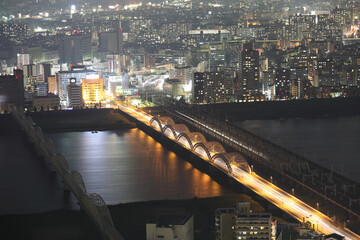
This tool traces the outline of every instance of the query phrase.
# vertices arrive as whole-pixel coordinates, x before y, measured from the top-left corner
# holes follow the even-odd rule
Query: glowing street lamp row
[[[314,226],[316,231],[326,234],[336,233],[343,236],[347,239],[360,239],[358,235],[333,223],[331,219],[317,210],[308,205],[297,198],[274,185],[254,173],[249,173],[232,164],[232,174],[227,173],[236,180],[247,187],[288,213],[301,222],[305,218]],[[137,110],[124,106],[120,106],[122,110],[126,112],[137,119],[150,126],[150,121],[153,117]],[[227,167],[222,161],[214,161],[213,165],[224,171],[228,170]],[[225,135],[194,119],[192,120],[225,137]],[[197,155],[208,162],[206,154],[200,152],[192,151]],[[173,140],[190,150],[190,147],[185,144],[174,139]],[[240,144],[233,139],[226,137],[230,140],[238,144]],[[253,150],[243,145],[242,143],[241,145],[249,150]],[[154,128],[158,131],[162,130]]]

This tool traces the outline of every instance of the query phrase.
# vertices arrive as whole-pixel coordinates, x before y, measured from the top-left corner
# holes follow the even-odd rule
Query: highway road
[[[219,161],[215,161],[213,164],[223,171],[232,176],[236,180],[242,184],[255,192],[295,218],[301,222],[302,222],[305,217],[305,222],[309,221],[317,232],[327,234],[336,233],[343,236],[347,239],[360,240],[360,236],[334,222],[327,216],[290,194],[262,178],[253,172],[249,173],[241,169],[234,165],[231,165],[232,169],[232,173],[228,173],[226,163]],[[123,106],[119,106],[121,110],[127,113],[148,125],[150,125],[150,121],[153,117],[139,110]],[[187,116],[186,117],[204,126],[213,131],[226,137],[226,136],[216,130],[211,128],[205,124]],[[201,157],[206,161],[205,155],[200,152],[196,152],[196,154]],[[228,139],[242,145],[243,147],[247,147],[243,143],[239,143],[228,137]],[[262,153],[255,153],[260,155]],[[188,146],[186,147],[190,150]]]

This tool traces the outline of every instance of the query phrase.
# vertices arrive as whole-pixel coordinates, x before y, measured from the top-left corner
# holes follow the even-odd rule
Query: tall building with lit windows
[[[278,99],[290,99],[291,97],[291,87],[290,70],[288,69],[278,68],[280,69],[276,69],[275,74],[275,78],[276,98]]]
[[[253,49],[252,43],[248,43],[244,44],[244,48],[240,55],[240,76],[237,88],[238,88],[240,96],[243,100],[249,100],[259,93],[259,52]]]
[[[196,72],[194,75],[194,81],[193,94],[194,103],[222,103],[226,101],[228,96],[233,95],[233,87],[234,77],[230,74],[224,71],[219,72],[208,72],[200,73]]]
[[[94,79],[82,79],[82,96],[85,104],[93,104],[100,103],[102,100],[103,102],[103,79],[101,78],[98,78]]]

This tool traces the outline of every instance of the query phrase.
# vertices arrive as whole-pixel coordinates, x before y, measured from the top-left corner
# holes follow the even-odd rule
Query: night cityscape
[[[9,239],[204,240],[360,240],[360,2],[355,0],[206,0],[126,1],[106,0],[1,0],[0,5],[0,203],[1,239]]]

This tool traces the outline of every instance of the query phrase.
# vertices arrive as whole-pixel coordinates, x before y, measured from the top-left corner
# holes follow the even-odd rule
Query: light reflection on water
[[[230,192],[230,190],[225,189],[205,174],[192,167],[192,165],[172,152],[166,149],[152,138],[141,131],[136,129],[121,131],[107,131],[94,134],[87,132],[59,133],[49,135],[54,141],[57,151],[64,153],[68,160],[70,169],[77,169],[83,176],[86,186],[88,192],[96,192],[100,194],[108,204],[115,204],[121,202],[127,202],[142,201],[160,199],[180,199],[185,198],[219,196]]]
[[[137,129],[99,132],[95,134],[90,132],[75,132],[47,134],[54,142],[57,152],[62,153],[66,156],[70,170],[77,170],[82,174],[88,193],[98,193],[103,197],[107,204],[114,204],[128,202],[168,199],[182,199],[186,198],[220,196],[232,191],[221,186],[207,175],[196,169],[188,162],[167,149],[143,132]],[[43,212],[63,208],[78,209],[75,198],[70,194],[65,194],[59,178],[49,172],[43,162],[37,159],[31,147],[22,135],[14,136],[0,136],[0,215]]]

